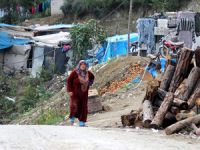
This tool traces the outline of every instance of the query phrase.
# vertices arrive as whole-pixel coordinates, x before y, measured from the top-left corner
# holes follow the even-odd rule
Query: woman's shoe
[[[79,121],[79,126],[81,127],[85,127],[86,126],[85,122]]]
[[[74,125],[75,117],[71,117],[70,120],[70,125],[73,126]]]

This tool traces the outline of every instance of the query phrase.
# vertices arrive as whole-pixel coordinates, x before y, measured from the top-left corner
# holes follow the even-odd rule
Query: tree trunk
[[[189,109],[192,109],[195,105],[196,99],[200,97],[200,78],[193,93],[190,97],[188,101]]]
[[[200,67],[200,47],[198,47],[195,52],[195,58],[197,67]]]
[[[179,132],[181,129],[188,127],[190,127],[193,122],[196,126],[197,125],[200,123],[200,115],[196,115],[196,116],[188,118],[184,120],[178,122],[170,126],[165,129],[165,133],[168,135],[172,135],[171,134]]]
[[[150,101],[149,100],[145,100],[143,104],[143,125],[145,128],[149,128],[149,126],[151,122],[153,119],[154,115],[152,105]]]
[[[196,113],[192,111],[188,113],[178,113],[176,116],[177,121],[180,121],[190,117],[192,117],[196,115]]]
[[[177,98],[174,98],[173,102],[173,106],[175,106],[181,109],[182,110],[188,110],[188,103],[187,102]]]
[[[151,80],[153,81],[149,81],[148,84],[145,97],[144,100],[148,100],[152,102],[153,103],[157,94],[157,91],[160,85],[159,81],[157,80]]]
[[[170,92],[168,92],[165,98],[156,114],[151,124],[151,127],[154,128],[159,128],[161,127],[165,116],[168,111],[168,110],[170,107],[172,103],[174,98],[174,94]]]
[[[168,65],[168,66],[165,72],[161,82],[160,88],[163,90],[168,91],[171,81],[173,77],[175,71],[175,67],[171,65]]]
[[[181,53],[180,57],[178,61],[174,75],[172,79],[172,81],[170,85],[169,91],[174,93],[179,86],[182,82],[187,76],[189,68],[189,66],[193,57],[193,51],[190,49],[188,49],[184,48]]]
[[[185,101],[187,101],[191,95],[193,90],[194,90],[195,87],[197,83],[200,76],[200,68],[198,67],[194,67],[190,73],[188,79],[187,78],[186,83],[183,93],[182,92],[179,96],[179,98]]]

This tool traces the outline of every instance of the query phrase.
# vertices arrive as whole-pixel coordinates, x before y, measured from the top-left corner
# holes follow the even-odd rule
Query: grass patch
[[[54,125],[60,122],[62,122],[66,114],[66,112],[62,111],[54,110],[50,110],[46,112],[42,112],[41,116],[35,121],[35,124],[46,125]]]

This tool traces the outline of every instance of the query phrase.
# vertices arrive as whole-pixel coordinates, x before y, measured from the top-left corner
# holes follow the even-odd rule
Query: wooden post
[[[170,92],[168,92],[164,100],[156,114],[151,124],[151,127],[154,128],[158,128],[162,127],[162,125],[164,118],[172,104],[174,98],[174,94]]]
[[[200,78],[199,81],[198,81],[194,91],[192,95],[190,97],[187,103],[188,103],[189,107],[189,109],[192,109],[195,105],[196,100],[199,96],[200,98]]]
[[[200,115],[196,115],[196,116],[188,118],[184,120],[178,122],[170,126],[165,129],[165,133],[168,135],[172,135],[171,134],[179,132],[181,129],[188,127],[190,127],[193,122],[196,126],[197,125],[200,123]]]
[[[130,48],[130,39],[131,25],[132,23],[131,22],[132,18],[131,20],[132,16],[132,6],[133,0],[130,0],[130,5],[129,14],[128,27],[128,37],[127,50],[127,56],[128,56]]]
[[[152,105],[150,101],[149,100],[145,100],[143,104],[143,125],[145,128],[149,128],[149,126],[151,122],[153,119],[154,115]]]
[[[188,73],[189,69],[189,66],[193,57],[193,53],[194,54],[192,50],[190,49],[184,48],[181,53],[180,57],[178,61],[174,75],[172,79],[172,81],[170,85],[169,91],[171,92],[175,92],[176,90],[182,82],[186,77]]]
[[[169,64],[165,72],[161,82],[160,88],[163,90],[168,91],[170,84],[174,74],[175,68],[174,66],[170,65]]]

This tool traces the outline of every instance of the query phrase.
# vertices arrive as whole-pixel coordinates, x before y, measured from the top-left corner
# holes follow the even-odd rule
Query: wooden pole
[[[132,16],[132,6],[133,0],[130,0],[130,5],[129,14],[128,27],[128,36],[127,49],[127,56],[128,56],[130,48],[130,38],[131,26],[131,22],[132,18],[131,20]]]

